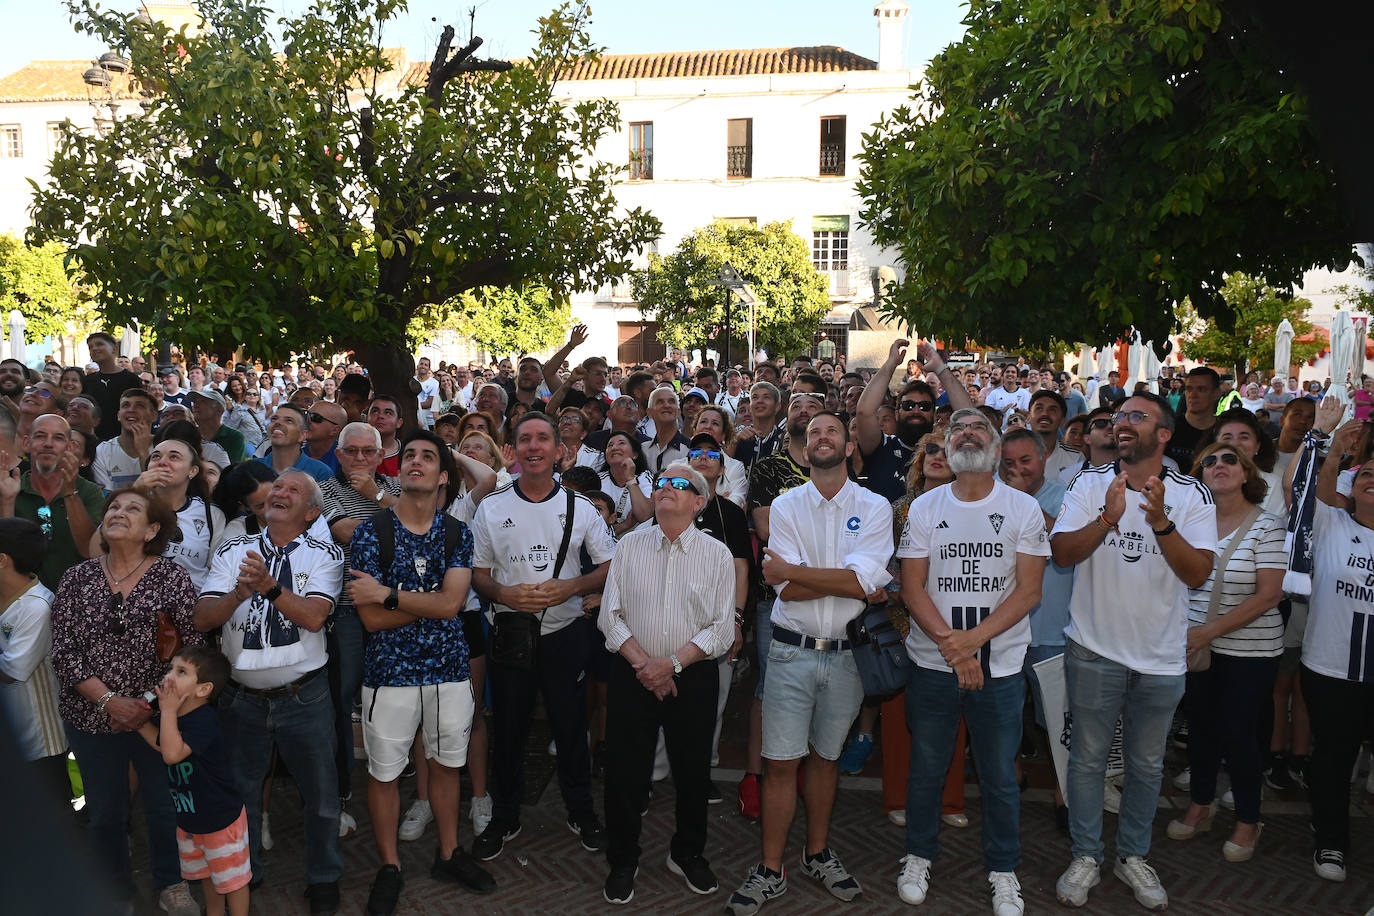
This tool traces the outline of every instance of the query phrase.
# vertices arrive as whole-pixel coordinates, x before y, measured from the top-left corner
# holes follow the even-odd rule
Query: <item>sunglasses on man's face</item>
[[[714,461],[720,461],[723,453],[717,450],[705,449],[690,449],[688,453],[689,460],[696,460],[705,457],[709,460]]]
[[[317,412],[310,412],[305,415],[310,423],[329,423],[334,425],[338,425],[331,419]]]
[[[1112,420],[1105,418],[1099,418],[1091,421],[1088,425],[1089,430],[1098,430],[1110,428],[1112,425]]]
[[[660,477],[655,480],[653,488],[655,491],[660,490],[666,487],[681,491],[690,491],[698,494],[698,490],[691,480],[683,477],[674,476],[672,477]]]
[[[1239,457],[1234,452],[1219,452],[1206,456],[1201,462],[1201,466],[1204,470],[1210,468],[1217,464],[1219,460],[1229,466],[1234,466],[1239,464]]]
[[[932,402],[926,401],[903,400],[899,404],[899,409],[905,412],[918,410],[924,413],[929,413],[934,410],[934,406]]]

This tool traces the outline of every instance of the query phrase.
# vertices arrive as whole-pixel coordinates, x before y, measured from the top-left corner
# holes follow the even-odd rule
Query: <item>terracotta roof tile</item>
[[[16,71],[0,78],[0,102],[37,102],[86,101],[88,97],[82,73],[93,64],[89,59],[33,61]],[[133,98],[137,95],[128,91],[128,81],[126,76],[115,76],[114,88],[116,97],[123,99]]]

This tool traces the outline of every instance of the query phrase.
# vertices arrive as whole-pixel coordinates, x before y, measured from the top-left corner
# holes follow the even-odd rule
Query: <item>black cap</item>
[[[692,437],[689,444],[689,448],[707,447],[713,450],[721,450],[721,446],[715,437],[709,433],[699,433]]]

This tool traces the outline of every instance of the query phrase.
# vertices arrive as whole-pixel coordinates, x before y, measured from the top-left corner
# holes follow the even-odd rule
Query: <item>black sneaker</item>
[[[723,796],[713,781],[708,781],[706,791],[706,799],[708,805],[717,805],[723,803]]]
[[[1189,743],[1190,733],[1189,724],[1185,721],[1179,725],[1172,740],[1173,746],[1181,750],[1187,751]]]
[[[1308,789],[1308,770],[1310,762],[1310,755],[1291,755],[1288,762],[1288,773],[1296,785],[1304,789]]]
[[[472,848],[472,857],[482,861],[489,861],[499,856],[503,849],[504,842],[518,836],[522,829],[520,824],[509,825],[499,820],[494,818],[483,832],[474,840]]]
[[[1344,863],[1344,853],[1334,849],[1320,849],[1315,852],[1313,858],[1314,869],[1317,875],[1326,880],[1336,882],[1344,882],[1346,878],[1346,871]]]
[[[708,863],[702,856],[698,855],[679,863],[670,851],[666,860],[666,867],[673,874],[683,878],[689,890],[700,895],[709,895],[718,890],[718,882]]]
[[[377,872],[368,897],[365,913],[369,916],[392,916],[396,909],[399,898],[404,886],[404,879],[399,867],[392,865],[385,865]]]
[[[1289,764],[1287,756],[1282,752],[1271,752],[1268,765],[1264,772],[1264,781],[1270,788],[1280,791],[1291,790],[1296,784],[1289,770]]]
[[[1036,758],[1038,754],[1038,748],[1035,740],[1032,734],[1028,730],[1024,731],[1019,750],[1020,758],[1030,760]]]
[[[580,837],[582,846],[587,850],[593,852],[601,851],[605,845],[605,831],[594,814],[590,813],[579,817],[569,816],[567,823],[569,830]]]
[[[608,903],[620,905],[629,903],[634,898],[634,882],[638,872],[638,866],[622,866],[612,869],[606,880],[603,891],[603,897]]]
[[[471,855],[458,846],[449,859],[442,859],[437,848],[430,875],[436,880],[456,882],[475,894],[488,894],[496,890],[496,883],[493,877],[478,865]]]
[[[310,884],[304,894],[309,899],[310,913],[314,916],[332,916],[340,909],[340,895],[337,882]]]

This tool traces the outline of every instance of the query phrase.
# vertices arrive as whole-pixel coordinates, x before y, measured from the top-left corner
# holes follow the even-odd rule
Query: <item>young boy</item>
[[[223,653],[206,646],[185,647],[173,658],[169,674],[156,689],[159,706],[159,725],[149,720],[139,731],[152,747],[159,749],[167,766],[172,796],[177,812],[177,836],[183,878],[202,881],[208,916],[224,916],[227,907],[229,916],[248,916],[251,873],[245,808],[234,787],[216,711],[210,704],[228,680],[229,664]]]

